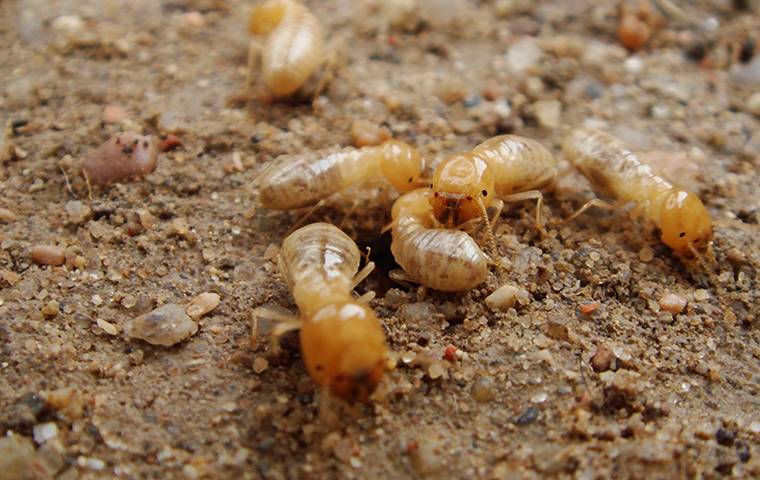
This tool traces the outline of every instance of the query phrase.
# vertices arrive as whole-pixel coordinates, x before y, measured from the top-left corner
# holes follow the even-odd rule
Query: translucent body
[[[402,141],[388,140],[380,145],[358,149],[349,148],[329,154],[320,153],[308,155],[282,157],[266,170],[259,179],[260,193],[260,201],[266,208],[282,210],[299,208],[312,205],[356,183],[384,178],[399,191],[406,192],[418,186],[420,176],[425,167],[418,150]]]
[[[307,370],[318,385],[328,388],[335,394],[343,398],[365,400],[374,390],[384,373],[387,351],[385,340],[380,322],[372,310],[352,297],[353,280],[358,271],[360,260],[360,253],[355,243],[337,227],[323,223],[315,223],[296,230],[284,240],[280,255],[280,265],[299,309],[303,323],[300,334],[302,352]]]
[[[624,148],[617,139],[605,133],[591,129],[579,129],[572,132],[563,142],[563,149],[568,160],[576,166],[590,182],[598,194],[615,199],[622,203],[633,202],[637,204],[636,212],[653,222],[661,231],[661,240],[679,255],[691,258],[695,250],[705,249],[712,237],[712,225],[709,213],[696,195],[679,188],[655,173],[653,169],[639,160],[634,153]]]
[[[459,291],[471,289],[486,280],[488,269],[488,259],[474,240],[466,232],[455,230],[433,228],[432,209],[428,200],[428,189],[418,189],[401,196],[394,204],[392,210],[393,225],[391,250],[396,261],[412,280],[441,291]]]
[[[265,82],[269,90],[276,96],[287,96],[297,91],[323,62],[324,56],[324,34],[319,20],[302,4],[293,0],[266,0],[254,8],[250,16],[249,28],[252,33],[267,36],[261,51],[261,66]]]
[[[551,153],[536,140],[514,135],[502,135],[486,140],[469,152],[451,157],[440,164],[434,173],[430,201],[436,219],[447,227],[453,227],[483,214],[480,202],[485,209],[491,206],[497,198],[505,199],[513,194],[541,188],[552,182],[556,174],[556,162]]]

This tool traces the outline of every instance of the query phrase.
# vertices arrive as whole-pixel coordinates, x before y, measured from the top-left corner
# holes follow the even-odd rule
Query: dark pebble
[[[749,444],[743,441],[737,441],[736,444],[737,454],[740,461],[744,463],[748,462],[751,457],[751,453]]]
[[[518,417],[516,418],[514,423],[517,425],[527,425],[533,422],[538,418],[540,411],[535,407],[529,407]]]
[[[463,101],[463,105],[467,108],[471,108],[476,106],[480,104],[481,100],[480,96],[476,95],[465,98]]]
[[[729,446],[733,445],[735,440],[736,435],[733,431],[725,429],[721,427],[716,432],[715,437],[716,435],[716,440],[720,445]]]

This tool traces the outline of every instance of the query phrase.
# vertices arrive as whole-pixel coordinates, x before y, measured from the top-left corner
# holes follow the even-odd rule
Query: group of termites
[[[442,291],[459,292],[473,288],[487,280],[489,265],[501,266],[493,229],[505,202],[536,200],[536,227],[543,232],[542,197],[558,180],[557,162],[551,152],[536,140],[515,135],[503,135],[486,140],[468,152],[453,155],[437,165],[431,177],[426,175],[425,161],[415,147],[394,139],[379,145],[297,156],[284,156],[271,163],[256,180],[261,206],[281,211],[311,207],[348,188],[383,181],[400,194],[391,209],[391,253],[403,272],[394,278]],[[319,386],[343,399],[366,400],[372,393],[386,370],[388,351],[380,321],[368,304],[373,294],[355,297],[352,289],[374,269],[371,261],[360,271],[361,254],[355,242],[335,225],[317,222],[297,229],[284,239],[277,262],[301,314],[297,318],[264,311],[281,322],[275,332],[300,328],[300,341],[306,369]],[[712,226],[709,213],[697,196],[676,186],[658,174],[611,135],[583,127],[570,132],[561,144],[564,157],[589,180],[595,192],[612,203],[594,198],[567,220],[573,219],[590,207],[617,208],[632,204],[631,218],[644,218],[660,230],[662,240],[679,258],[700,260],[711,250]],[[294,0],[266,0],[253,9],[250,24],[251,32],[264,36],[264,48],[259,48],[261,75],[267,88],[276,96],[289,96],[298,90],[321,64],[324,37],[319,23],[312,13]],[[468,232],[473,225],[485,227],[488,248],[484,251]]]

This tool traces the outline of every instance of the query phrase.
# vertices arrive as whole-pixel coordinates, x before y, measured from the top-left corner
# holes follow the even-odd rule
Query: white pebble
[[[104,461],[96,458],[81,456],[77,457],[77,465],[81,467],[96,471],[100,471],[105,469],[106,465]]]
[[[674,314],[678,314],[682,312],[685,307],[687,303],[687,299],[680,295],[668,293],[659,298],[659,305],[661,309]]]
[[[141,339],[153,345],[171,346],[184,340],[197,332],[198,326],[187,314],[184,308],[175,304],[166,304],[147,313],[128,321],[124,328],[125,332],[129,337]]]
[[[522,305],[525,305],[529,303],[529,294],[525,289],[512,285],[507,284],[500,287],[488,296],[485,300],[486,305],[493,310],[506,310],[512,307],[518,302]]]
[[[42,444],[58,435],[58,430],[56,424],[52,422],[47,422],[49,423],[40,424],[33,426],[33,433],[34,439],[38,444]]]
[[[118,327],[113,324],[102,319],[98,318],[96,321],[97,325],[105,332],[110,335],[118,335]]]
[[[517,73],[521,73],[527,69],[538,63],[541,58],[543,53],[537,42],[533,37],[525,36],[510,46],[509,50],[507,51],[506,58],[508,65],[513,72]]]

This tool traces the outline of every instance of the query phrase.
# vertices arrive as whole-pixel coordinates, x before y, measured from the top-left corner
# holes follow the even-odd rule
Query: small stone
[[[537,42],[533,37],[525,36],[520,39],[510,46],[507,52],[506,57],[507,64],[512,71],[516,73],[521,73],[538,63],[542,57],[543,53]]]
[[[103,460],[95,458],[83,456],[79,456],[77,459],[77,464],[79,467],[89,469],[95,471],[102,471],[107,466]]]
[[[103,298],[96,294],[92,296],[91,301],[93,305],[98,306],[99,306],[103,304]]]
[[[654,257],[654,253],[651,248],[644,246],[639,252],[638,256],[641,261],[645,263],[647,263],[651,261]]]
[[[65,261],[64,249],[60,247],[52,245],[46,245],[35,245],[31,250],[31,256],[34,262],[41,265],[61,266]]]
[[[38,444],[42,444],[58,435],[58,430],[56,424],[52,422],[47,422],[49,423],[40,424],[33,426],[33,433],[34,439]]]
[[[536,394],[531,397],[531,402],[534,403],[544,403],[548,398],[548,394],[544,392],[541,392]]]
[[[675,315],[679,314],[683,311],[687,304],[687,299],[683,296],[671,293],[667,293],[662,296],[659,300],[659,305],[662,310],[669,312]]]
[[[515,419],[514,424],[522,426],[527,425],[534,422],[538,417],[540,412],[538,408],[530,406],[522,414]]]
[[[482,376],[477,378],[473,384],[471,391],[472,398],[477,401],[483,403],[491,401],[495,398],[494,386],[494,382],[492,378],[488,376]]]
[[[415,444],[415,448],[411,449],[410,455],[412,465],[417,474],[423,477],[428,476],[432,476],[440,472],[442,465],[442,453],[440,450],[438,442],[425,438],[420,438]]]
[[[176,218],[171,221],[170,227],[170,235],[176,235],[182,237],[189,237],[190,227],[188,223],[185,219],[181,218]]]
[[[635,15],[628,13],[624,13],[621,17],[618,29],[618,36],[621,44],[628,49],[633,51],[638,50],[644,46],[648,41],[651,35],[651,29]]]
[[[0,222],[10,223],[15,221],[17,220],[17,216],[15,213],[8,209],[4,208],[0,208]]]
[[[752,94],[747,102],[747,110],[754,115],[760,117],[760,92],[755,92],[757,93]]]
[[[78,200],[72,200],[66,203],[65,208],[69,222],[73,224],[80,224],[86,222],[91,216],[92,211],[89,206]]]
[[[710,296],[708,291],[704,289],[697,289],[694,293],[694,299],[697,301],[704,301],[708,300]]]
[[[557,128],[559,126],[561,114],[562,106],[561,102],[557,100],[541,100],[533,103],[534,114],[540,125],[544,128],[552,130]]]
[[[355,120],[352,124],[350,133],[351,135],[353,145],[357,147],[372,146],[378,145],[391,138],[391,133],[386,127],[377,125],[366,120]]]
[[[203,27],[205,24],[205,19],[202,13],[195,11],[192,11],[184,13],[180,16],[181,26],[188,28],[193,28],[195,29]]]
[[[118,327],[102,319],[98,318],[95,323],[106,333],[113,336],[118,334]]]
[[[445,369],[443,365],[439,362],[433,362],[428,368],[428,374],[430,378],[434,380],[439,378],[443,376]]]
[[[60,308],[59,302],[55,301],[50,301],[40,310],[43,316],[51,318],[57,316],[60,312],[59,308]]]
[[[611,366],[612,363],[615,358],[614,354],[610,348],[603,344],[598,346],[594,354],[591,359],[591,365],[595,372],[602,372],[608,370]]]
[[[530,299],[529,293],[525,289],[512,285],[503,285],[490,294],[485,300],[486,305],[493,310],[499,310],[506,311],[518,302],[522,305],[526,305],[529,303]]]
[[[735,440],[736,436],[735,432],[722,427],[718,428],[715,434],[716,441],[721,445],[725,446],[729,446],[733,445]]]
[[[35,451],[32,442],[27,438],[20,435],[10,434],[0,438],[0,471],[4,480],[24,480],[30,478],[37,478],[29,475],[36,469],[35,463]]]
[[[51,23],[52,30],[58,35],[58,44],[65,45],[71,42],[76,43],[84,37],[85,29],[85,23],[82,18],[76,15],[65,15],[55,18]]]
[[[103,120],[105,123],[116,124],[120,123],[127,118],[127,114],[126,110],[122,107],[117,105],[105,105],[103,112]]]
[[[581,304],[579,308],[580,312],[585,315],[590,315],[598,309],[600,305],[598,302],[587,302],[582,304]]]
[[[568,326],[568,320],[556,317],[549,320],[544,326],[544,331],[547,336],[554,339],[569,342],[571,335]]]
[[[263,372],[267,369],[269,364],[267,359],[262,357],[256,357],[253,362],[252,367],[254,372],[258,374],[262,373]]]
[[[141,339],[153,345],[172,346],[195,334],[198,329],[197,324],[188,316],[183,307],[175,304],[166,304],[127,322],[124,329],[128,337]]]
[[[186,308],[186,313],[193,318],[198,318],[214,310],[220,304],[220,296],[216,293],[208,292],[204,292],[195,297],[188,305]]]

